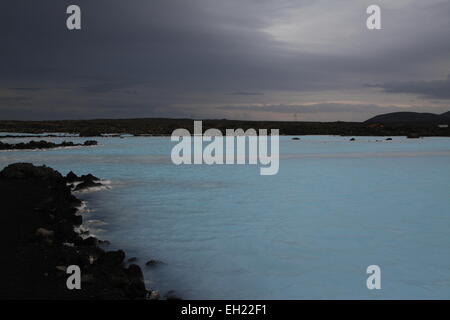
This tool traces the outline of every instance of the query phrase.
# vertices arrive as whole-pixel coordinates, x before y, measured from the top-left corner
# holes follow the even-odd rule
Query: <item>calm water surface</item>
[[[407,139],[395,136],[393,141],[376,142],[377,137],[358,137],[356,142],[350,142],[348,137],[322,136],[302,136],[300,141],[294,141],[289,137],[280,137],[280,172],[274,176],[260,176],[258,166],[208,166],[204,165],[176,166],[171,163],[170,154],[173,143],[166,137],[99,138],[100,146],[96,147],[53,150],[0,152],[0,167],[17,161],[48,165],[65,174],[71,170],[79,174],[92,173],[111,182],[109,190],[78,194],[87,201],[90,210],[84,219],[96,235],[112,242],[111,248],[124,248],[129,257],[135,256],[144,269],[148,287],[159,289],[163,293],[174,288],[183,298],[200,299],[234,298],[239,299],[333,299],[450,298],[450,138]],[[382,290],[367,290],[366,285],[366,267],[373,264],[380,265],[382,272]],[[144,265],[150,259],[160,260],[165,263],[148,269]],[[4,139],[17,142],[31,139]],[[85,141],[80,138],[70,138],[71,141]],[[47,139],[60,142],[62,138]]]

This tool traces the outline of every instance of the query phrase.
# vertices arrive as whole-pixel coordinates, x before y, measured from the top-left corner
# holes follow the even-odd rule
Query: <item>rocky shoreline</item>
[[[1,235],[0,249],[2,253],[0,260],[0,270],[4,278],[0,292],[0,298],[6,299],[157,299],[160,295],[155,291],[148,291],[145,286],[141,268],[135,264],[125,265],[126,254],[122,250],[106,251],[99,247],[101,241],[89,235],[83,236],[74,229],[82,224],[82,216],[78,214],[78,209],[82,204],[81,200],[72,195],[72,191],[95,187],[102,185],[98,178],[90,174],[79,177],[71,171],[65,178],[58,172],[46,166],[37,166],[27,163],[15,163],[4,168],[0,173],[0,193],[5,197],[1,204],[4,208],[0,221],[4,229]],[[81,290],[68,290],[66,284],[67,277],[66,268],[71,265],[78,265],[81,270]]]
[[[36,141],[33,140],[26,143],[20,143],[14,144],[4,143],[0,141],[0,150],[24,150],[45,149],[49,149],[69,147],[82,146],[94,146],[98,144],[98,142],[94,140],[88,140],[83,143],[74,143],[70,141],[64,141],[61,143],[57,143],[49,142],[44,140]]]

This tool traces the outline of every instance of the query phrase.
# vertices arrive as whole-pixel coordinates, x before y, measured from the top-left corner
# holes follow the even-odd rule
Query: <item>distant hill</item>
[[[449,119],[450,117],[450,111],[447,112],[442,114],[441,116],[447,118],[445,119]]]
[[[373,123],[382,124],[450,124],[450,111],[442,114],[427,113],[409,112],[397,112],[384,114],[376,116],[364,122],[364,123],[369,124],[375,124]]]

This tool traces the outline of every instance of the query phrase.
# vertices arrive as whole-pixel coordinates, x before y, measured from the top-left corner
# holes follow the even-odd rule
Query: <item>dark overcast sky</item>
[[[1,0],[0,35],[1,39],[0,62],[0,119],[75,119],[98,118],[169,117],[335,121],[340,120],[362,120],[379,113],[402,110],[441,112],[450,110],[450,0],[444,0],[335,0],[109,0]],[[66,27],[66,7],[77,3],[82,9],[82,31],[69,31]],[[375,3],[382,8],[382,30],[369,31],[366,27],[366,7]]]

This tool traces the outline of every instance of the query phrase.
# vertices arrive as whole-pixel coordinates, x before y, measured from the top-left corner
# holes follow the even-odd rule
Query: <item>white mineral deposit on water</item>
[[[175,167],[170,160],[172,144],[169,137],[102,138],[98,147],[41,151],[0,152],[1,166],[18,161],[49,165],[65,174],[71,170],[79,174],[89,173],[111,180],[112,189],[79,195],[90,205],[87,219],[108,222],[96,227],[95,234],[110,241],[113,248],[122,248],[143,267],[149,286],[164,292],[173,289],[184,298],[201,299],[280,299],[327,298],[336,299],[357,298],[378,299],[405,298],[450,298],[450,138],[409,139],[394,136],[391,142],[382,137],[356,137],[356,142],[349,142],[349,137],[302,136],[300,141],[294,141],[289,137],[280,137],[280,170],[276,176],[260,176],[258,167],[241,165],[219,166],[196,165]],[[366,267],[377,264],[382,268],[383,290],[368,290],[366,286]],[[161,260],[166,264],[145,267],[145,262],[150,259]],[[63,138],[47,139],[60,142]]]

